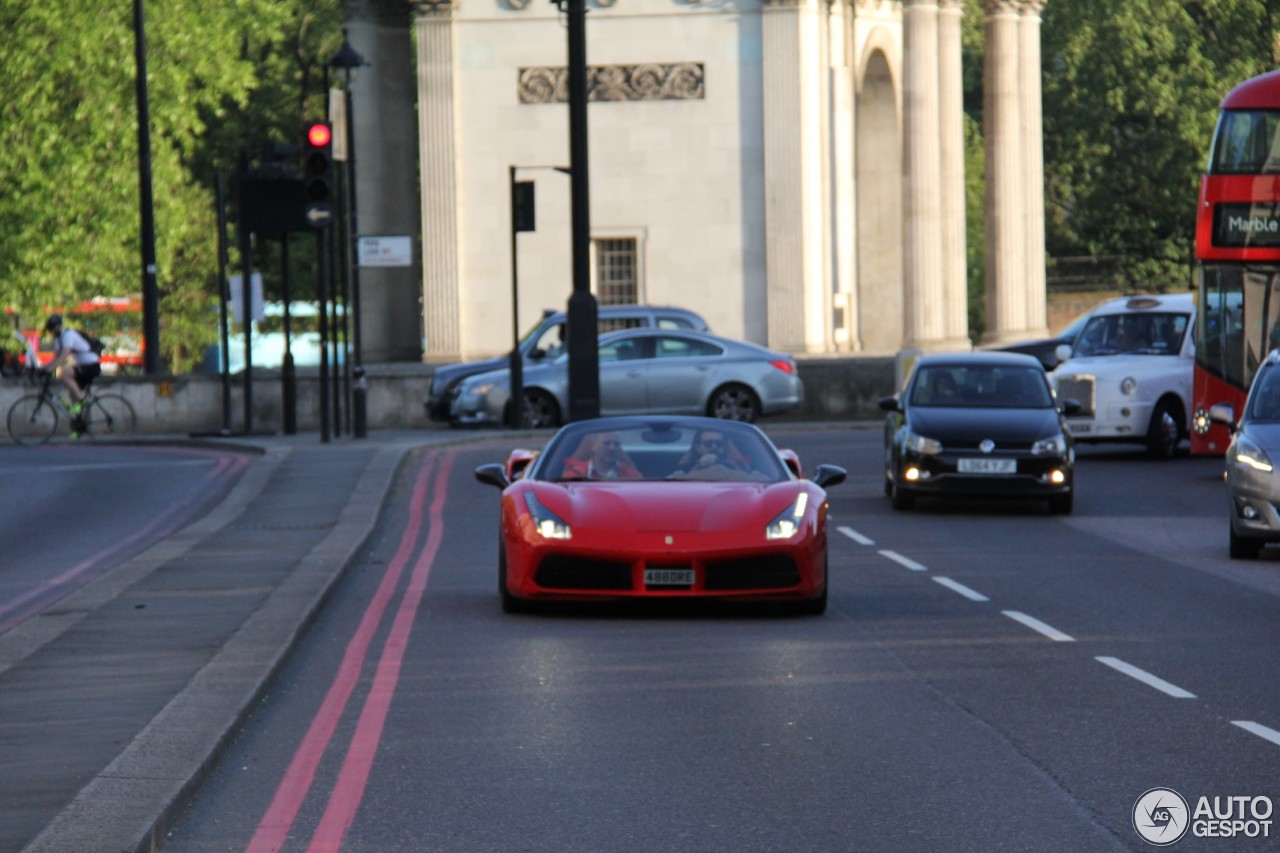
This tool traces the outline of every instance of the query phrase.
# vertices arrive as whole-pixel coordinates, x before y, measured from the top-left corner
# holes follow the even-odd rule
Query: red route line
[[[247,853],[274,853],[282,848],[304,801],[312,786],[318,766],[348,703],[358,679],[374,635],[406,565],[411,557],[421,531],[428,479],[437,454],[433,452],[424,457],[410,500],[409,515],[400,544],[356,630],[348,644],[334,680],[291,762],[269,806],[246,849]]]
[[[185,515],[198,492],[190,500],[170,507],[155,518],[152,522],[95,554],[77,563],[41,584],[10,600],[0,607],[0,634],[8,631],[30,618],[42,608],[52,604],[79,588],[80,584],[72,586],[50,600],[49,596],[82,577],[85,573],[141,540],[145,540],[148,546],[169,536],[186,523]],[[247,464],[247,458],[238,455],[220,454],[215,456],[215,465],[203,476],[210,483],[237,475]],[[197,452],[197,456],[211,455]]]
[[[431,505],[427,539],[422,549],[383,649],[371,688],[362,711],[345,760],[323,816],[308,848],[309,853],[325,853],[338,851],[361,803],[384,728],[385,722],[398,682],[401,667],[416,616],[422,600],[433,563],[443,537],[443,510],[447,481],[454,457],[447,456],[435,480],[435,493]]]

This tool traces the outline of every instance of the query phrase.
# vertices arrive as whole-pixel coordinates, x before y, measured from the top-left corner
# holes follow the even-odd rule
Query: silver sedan
[[[635,329],[601,335],[599,345],[601,416],[640,414],[680,414],[703,415],[750,422],[760,416],[785,412],[803,404],[803,387],[793,358],[757,345],[703,333],[656,329]],[[559,426],[568,407],[568,354],[549,362],[526,368],[523,377],[525,423],[533,427]],[[470,377],[459,384],[451,404],[451,417],[461,424],[497,424],[505,422],[510,393],[508,370],[498,370]]]

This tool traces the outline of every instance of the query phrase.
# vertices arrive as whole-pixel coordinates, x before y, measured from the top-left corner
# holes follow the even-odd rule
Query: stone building
[[[961,0],[593,0],[586,14],[593,290],[601,303],[634,301],[684,306],[701,312],[716,331],[798,354],[889,353],[905,347],[933,350],[968,348],[960,46]],[[418,238],[419,268],[361,271],[364,350],[368,362],[418,357],[434,362],[494,354],[511,347],[514,302],[520,329],[532,326],[544,308],[563,308],[571,291],[569,178],[555,167],[569,166],[565,16],[548,0],[366,0],[352,4],[349,38],[371,62],[352,82],[361,234],[411,234]],[[1042,177],[1039,136],[1039,15],[1044,0],[983,0],[988,47],[986,111],[988,147],[987,339],[994,342],[1041,334],[1045,328]],[[512,176],[535,187],[535,230],[516,237],[514,287],[510,203]]]

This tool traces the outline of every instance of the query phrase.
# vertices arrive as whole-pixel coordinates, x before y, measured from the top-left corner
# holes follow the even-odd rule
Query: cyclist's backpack
[[[90,350],[96,355],[101,355],[105,348],[105,343],[100,339],[86,331],[80,329],[79,333],[85,340],[89,346]]]

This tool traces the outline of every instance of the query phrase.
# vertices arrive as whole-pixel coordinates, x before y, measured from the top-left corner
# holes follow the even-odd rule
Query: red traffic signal
[[[331,127],[328,123],[320,122],[316,122],[308,125],[306,132],[306,138],[309,145],[316,148],[327,148],[332,143],[332,131]]]

